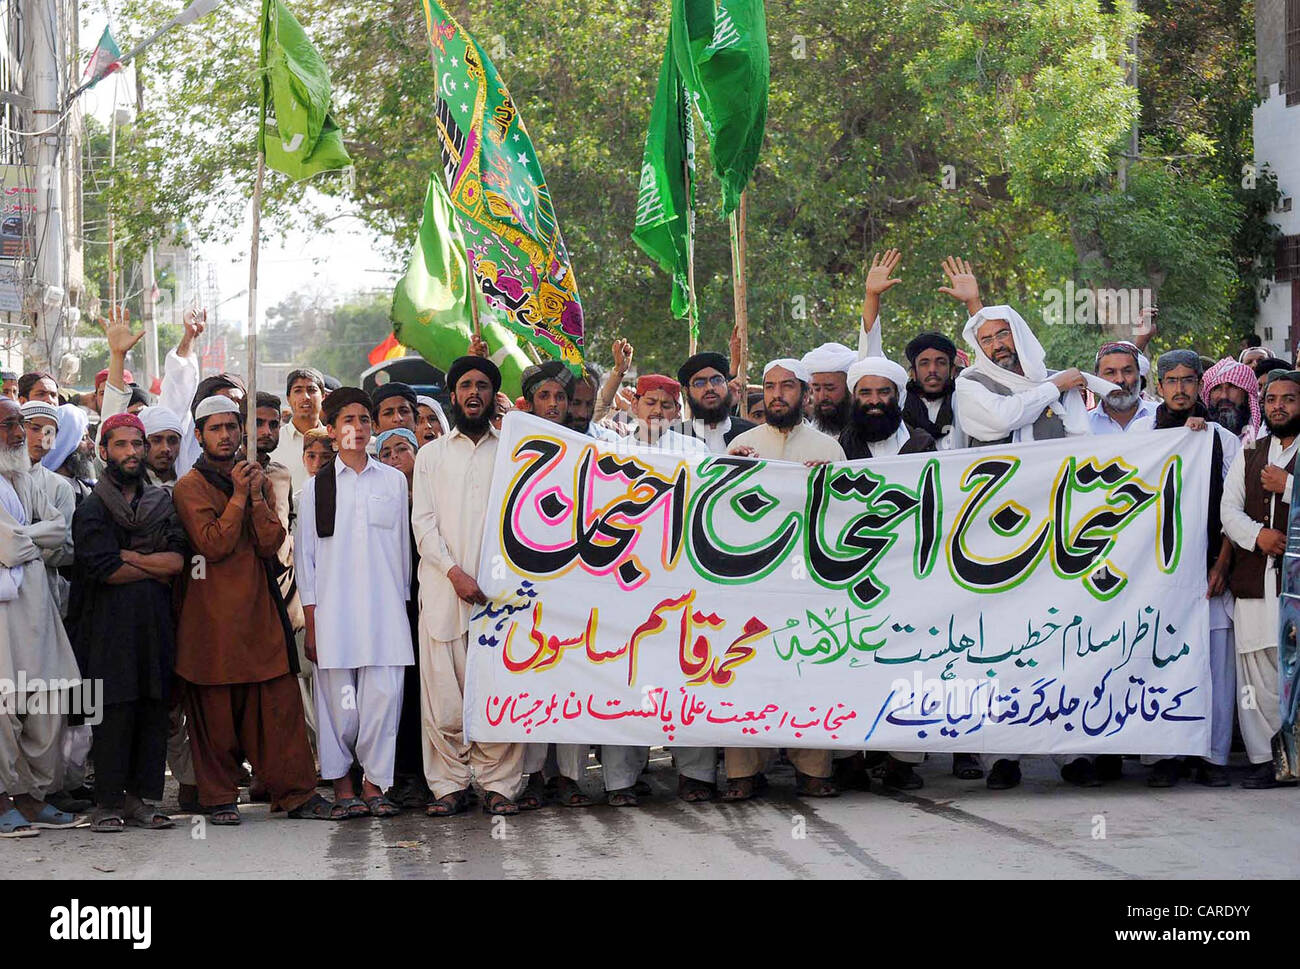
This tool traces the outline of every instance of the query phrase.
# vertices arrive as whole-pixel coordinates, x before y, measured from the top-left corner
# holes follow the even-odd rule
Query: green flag
[[[433,123],[449,196],[470,255],[475,280],[508,327],[550,356],[562,360],[576,371],[583,361],[583,314],[576,282],[551,196],[528,131],[505,83],[482,47],[436,0],[419,0],[424,16],[437,83]]]
[[[671,35],[667,43],[645,145],[633,239],[672,279],[672,314],[679,319],[690,311],[689,271],[694,225],[694,142],[690,109],[674,59]],[[698,318],[692,314],[697,330]]]
[[[352,160],[343,145],[342,134],[330,114],[331,98],[329,74],[325,63],[295,18],[280,0],[263,0],[260,58],[262,128],[259,147],[265,154],[268,166],[298,180],[326,171],[347,168]],[[268,100],[274,111],[274,121],[267,119]]]
[[[471,285],[470,264],[464,241],[456,222],[455,214],[440,175],[436,174],[429,181],[419,235],[408,262],[407,272],[396,288],[391,313],[397,340],[445,371],[453,360],[466,354],[473,326],[469,297],[476,299],[481,333],[492,351],[491,358],[502,372],[503,391],[513,398],[519,394],[521,373],[531,364],[512,333],[500,321],[476,285]]]
[[[722,187],[724,215],[733,211],[755,167],[763,139],[767,108],[770,65],[763,0],[673,0],[671,40],[681,78],[699,111],[711,149],[712,162]]]

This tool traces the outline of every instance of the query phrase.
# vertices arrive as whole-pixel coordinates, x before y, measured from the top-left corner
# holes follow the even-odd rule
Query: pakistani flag
[[[435,127],[448,193],[479,289],[507,327],[545,352],[577,369],[583,360],[583,314],[576,283],[550,194],[528,132],[504,83],[489,58],[472,36],[435,0],[421,0],[436,78]]]
[[[711,149],[712,162],[722,188],[724,215],[733,212],[757,162],[765,130],[770,66],[763,0],[673,0],[670,38],[681,77],[700,114]]]
[[[267,165],[297,180],[326,171],[347,168],[352,162],[344,147],[341,132],[330,115],[331,97],[328,68],[298,22],[280,0],[263,0],[260,62],[262,83],[261,99],[263,124],[260,143]],[[267,120],[266,113],[268,99],[274,110],[274,121]]]
[[[672,279],[672,314],[679,318],[687,314],[690,302],[689,271],[694,225],[694,141],[690,108],[673,56],[672,39],[670,35],[663,61],[645,145],[633,239]]]
[[[501,371],[504,391],[513,398],[519,394],[521,374],[531,363],[520,348],[513,332],[504,327],[478,287],[471,282],[470,260],[456,220],[456,214],[438,173],[429,182],[419,234],[409,260],[407,272],[395,291],[391,314],[396,339],[445,371],[455,358],[465,355],[473,328],[470,298],[476,301],[481,332],[492,351],[491,358]]]
[[[83,87],[92,87],[109,74],[121,68],[121,52],[108,27],[106,26],[83,74],[84,83]]]

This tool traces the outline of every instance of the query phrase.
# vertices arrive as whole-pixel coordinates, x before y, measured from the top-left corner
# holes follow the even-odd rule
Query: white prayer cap
[[[194,412],[194,418],[196,423],[206,417],[223,413],[240,413],[239,405],[229,398],[220,394],[215,394],[199,402]]]
[[[847,383],[850,394],[855,393],[857,384],[864,376],[884,377],[894,383],[897,389],[899,406],[905,399],[908,379],[907,372],[898,364],[884,357],[876,356],[869,356],[856,360],[848,372]]]
[[[441,406],[435,398],[429,396],[419,395],[417,398],[417,406],[425,406],[430,408],[434,413],[443,434],[449,433],[449,423]]]
[[[138,415],[144,425],[146,437],[166,431],[173,431],[179,434],[183,434],[180,418],[170,409],[160,405],[154,405],[143,408]]]
[[[806,384],[811,383],[811,373],[801,360],[791,358],[780,358],[768,362],[763,369],[763,376],[766,377],[767,373],[777,366],[792,372],[800,381]]]
[[[57,428],[60,418],[58,407],[42,401],[29,401],[21,405],[20,410],[24,420],[29,420],[36,417],[42,417],[53,421]]]
[[[838,343],[828,342],[810,351],[803,356],[801,361],[811,374],[835,372],[847,373],[858,358],[858,352]]]

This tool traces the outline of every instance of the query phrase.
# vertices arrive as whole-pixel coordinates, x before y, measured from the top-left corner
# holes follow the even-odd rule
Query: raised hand
[[[476,333],[471,336],[468,352],[468,355],[486,358],[490,356],[488,344],[480,335]]]
[[[144,334],[143,329],[134,334],[131,330],[129,310],[124,307],[109,308],[108,319],[100,318],[99,323],[107,340],[110,354],[122,358],[140,341]]]
[[[942,261],[941,266],[950,286],[940,286],[938,291],[968,305],[979,302],[980,298],[978,284],[970,263],[966,260],[949,256]]]
[[[898,283],[902,282],[901,278],[890,278],[901,260],[901,252],[896,249],[890,249],[882,254],[874,254],[867,274],[866,285],[866,291],[867,295],[879,296]]]
[[[619,338],[613,341],[612,350],[614,361],[614,370],[620,374],[625,374],[630,367],[633,358],[634,348],[630,341],[623,338]]]
[[[188,308],[183,315],[183,322],[184,332],[176,350],[178,356],[187,356],[195,340],[204,332],[207,321],[207,309]]]

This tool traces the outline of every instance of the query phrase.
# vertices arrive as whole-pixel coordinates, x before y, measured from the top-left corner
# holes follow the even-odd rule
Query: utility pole
[[[27,163],[35,168],[33,228],[35,265],[25,313],[32,326],[24,352],[24,364],[28,369],[49,368],[57,364],[62,346],[63,309],[67,298],[64,259],[63,167],[65,142],[59,81],[65,72],[60,30],[61,0],[23,0],[24,47],[22,57],[24,65],[23,92],[33,105],[25,112],[27,130],[45,132],[29,139],[25,152]]]

